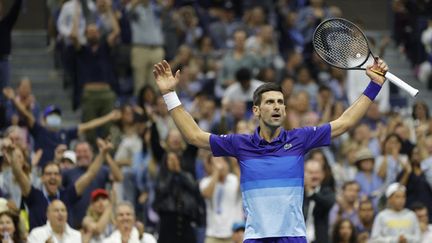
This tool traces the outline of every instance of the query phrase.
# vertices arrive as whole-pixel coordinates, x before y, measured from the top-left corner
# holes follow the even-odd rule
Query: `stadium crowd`
[[[10,34],[23,0],[14,0],[11,9],[4,9],[0,3],[0,77],[2,92],[0,100],[3,111],[0,178],[0,236],[4,242],[98,242],[223,243],[242,242],[245,228],[240,189],[240,170],[234,158],[215,157],[186,143],[170,117],[164,101],[156,87],[152,71],[155,63],[166,59],[175,70],[180,69],[182,73],[177,94],[203,130],[216,134],[253,133],[256,121],[251,112],[253,91],[264,82],[278,82],[284,90],[287,116],[285,128],[290,129],[302,126],[314,126],[334,120],[360,95],[367,82],[366,75],[357,71],[345,71],[328,67],[313,51],[311,42],[314,29],[324,18],[344,16],[340,8],[326,4],[324,0],[233,1],[115,0],[48,0],[50,46],[54,48],[56,61],[64,73],[65,87],[73,90],[73,106],[82,110],[82,122],[71,127],[62,126],[62,111],[55,103],[42,108],[33,94],[31,80],[23,78],[15,89],[10,87],[9,74]],[[311,151],[305,160],[304,209],[308,241],[317,243],[392,242],[432,242],[432,121],[429,107],[420,99],[407,109],[410,113],[401,113],[389,102],[395,93],[387,83],[364,118],[353,130],[332,142],[331,146]],[[417,22],[409,18],[411,13],[432,13],[414,8],[412,0],[392,0],[392,7],[395,24],[393,40],[418,69],[421,81],[431,82],[431,21],[420,30],[422,42],[409,37],[405,29],[399,29],[401,21],[408,26]],[[383,53],[389,40],[376,40],[375,49]],[[421,47],[411,51],[412,42]]]

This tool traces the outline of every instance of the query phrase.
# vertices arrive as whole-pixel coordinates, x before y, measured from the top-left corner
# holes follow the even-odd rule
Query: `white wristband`
[[[168,111],[169,111],[181,105],[181,103],[175,91],[173,91],[168,93],[164,95],[163,94],[163,98],[167,106]]]

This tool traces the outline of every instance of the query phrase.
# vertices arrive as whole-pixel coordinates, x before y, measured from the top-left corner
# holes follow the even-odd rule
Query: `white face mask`
[[[48,127],[54,128],[58,128],[62,125],[61,124],[62,121],[60,116],[56,114],[51,114],[53,115],[48,115],[46,118],[46,122]]]

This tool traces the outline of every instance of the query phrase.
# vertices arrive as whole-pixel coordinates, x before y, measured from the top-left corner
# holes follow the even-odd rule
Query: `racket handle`
[[[385,75],[386,78],[394,84],[400,88],[403,89],[409,93],[412,97],[416,97],[416,96],[419,92],[419,90],[413,87],[399,78],[393,74],[389,72],[388,71]]]

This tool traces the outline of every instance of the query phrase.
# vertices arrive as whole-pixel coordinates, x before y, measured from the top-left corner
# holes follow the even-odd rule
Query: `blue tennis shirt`
[[[223,135],[210,135],[210,142],[211,149],[214,156],[231,156],[237,158],[241,171],[241,177],[240,181],[246,220],[245,239],[257,239],[273,237],[304,237],[306,233],[306,228],[302,211],[304,188],[304,155],[311,149],[322,146],[330,145],[331,130],[330,123],[316,127],[304,127],[287,131],[282,129],[279,136],[269,143],[260,137],[258,127],[253,135],[241,135],[237,134]]]

